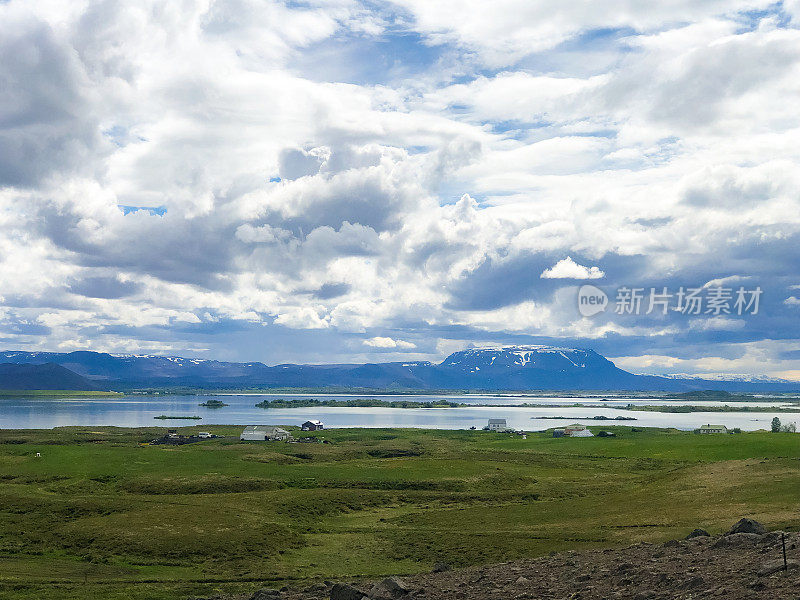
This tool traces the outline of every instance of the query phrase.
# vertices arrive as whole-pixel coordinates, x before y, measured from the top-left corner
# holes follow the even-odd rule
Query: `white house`
[[[584,430],[579,430],[574,432],[570,434],[570,437],[577,437],[581,438],[586,437],[593,437],[593,435],[591,431],[587,429],[582,429]]]
[[[292,437],[289,432],[279,427],[263,425],[255,425],[246,427],[240,436],[240,440],[247,441],[264,441],[271,440],[286,441]]]
[[[318,420],[310,420],[303,423],[301,427],[301,431],[311,431],[320,430],[324,429],[324,423]]]
[[[496,419],[488,419],[488,430],[493,431],[505,432],[509,430],[507,424],[506,419],[494,418]]]
[[[706,434],[723,433],[727,433],[727,427],[723,425],[718,425],[706,424],[697,429],[695,433]]]

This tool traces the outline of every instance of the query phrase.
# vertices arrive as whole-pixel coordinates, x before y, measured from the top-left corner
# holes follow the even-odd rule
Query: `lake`
[[[458,396],[426,395],[415,396],[320,394],[221,394],[217,395],[176,395],[73,398],[0,397],[0,429],[48,428],[71,425],[150,426],[172,427],[211,424],[269,424],[298,425],[311,418],[322,420],[328,428],[353,427],[403,427],[451,429],[483,428],[489,418],[506,418],[509,427],[525,430],[540,430],[576,422],[599,425],[603,423],[581,417],[605,416],[611,418],[618,416],[634,417],[638,420],[607,423],[647,427],[672,427],[690,430],[707,423],[721,424],[746,430],[769,429],[772,418],[778,415],[783,423],[800,422],[800,414],[727,412],[663,413],[628,411],[623,407],[628,404],[684,404],[688,402],[643,398],[631,399],[608,397],[605,401],[598,398],[462,395]],[[262,400],[277,398],[334,398],[338,399],[377,398],[391,400],[433,401],[442,399],[469,404],[503,404],[495,407],[429,408],[414,409],[317,407],[284,409],[261,409],[253,406]],[[524,407],[523,403],[604,405],[602,408],[576,407]],[[157,420],[153,417],[161,415],[199,415],[203,420]],[[745,406],[778,406],[787,404],[777,400],[764,400],[735,404]],[[197,405],[211,399],[221,400],[230,406],[214,409]],[[717,406],[725,403],[717,401],[691,401],[692,405]],[[542,416],[565,416],[563,420],[541,419]]]

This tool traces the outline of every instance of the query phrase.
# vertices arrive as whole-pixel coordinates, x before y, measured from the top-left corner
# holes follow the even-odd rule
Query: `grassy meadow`
[[[296,585],[314,580],[411,573],[429,569],[436,560],[463,565],[541,555],[555,550],[603,547],[681,537],[697,526],[719,533],[745,514],[774,527],[800,527],[800,435],[762,432],[703,436],[672,430],[603,426],[592,429],[614,430],[617,438],[555,439],[543,433],[522,437],[478,431],[343,429],[310,433],[331,443],[238,442],[241,427],[191,426],[179,429],[186,434],[203,430],[228,436],[177,447],[144,443],[163,434],[164,428],[135,429],[92,427],[0,431],[0,598],[142,600],[249,591],[264,585]]]

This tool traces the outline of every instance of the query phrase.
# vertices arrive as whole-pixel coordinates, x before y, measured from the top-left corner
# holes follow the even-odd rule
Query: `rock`
[[[683,587],[687,589],[695,589],[701,587],[705,585],[705,581],[702,576],[697,575],[688,580],[684,582]]]
[[[696,528],[690,533],[686,537],[686,539],[690,539],[700,537],[710,537],[710,534],[705,530],[701,528]]]
[[[435,573],[446,572],[452,570],[452,567],[448,563],[442,562],[436,562],[433,567],[432,572]]]
[[[768,576],[784,570],[784,564],[782,560],[764,564],[757,574],[760,577]],[[791,560],[787,561],[786,568],[788,570],[794,570],[799,568],[800,564],[796,561]]]
[[[404,581],[396,577],[389,577],[374,585],[368,594],[369,598],[376,600],[395,599],[404,596],[410,592],[411,588],[406,585]]]
[[[657,597],[657,593],[653,591],[648,590],[638,592],[634,597],[634,600],[649,600]]]
[[[754,520],[747,518],[742,518],[728,531],[726,535],[730,535],[740,533],[745,533],[761,535],[766,534],[766,528],[760,523]]]
[[[262,588],[254,593],[250,598],[250,600],[274,600],[280,597],[281,593],[279,590],[267,588]]]
[[[671,547],[676,547],[680,546],[680,542],[677,540],[672,539],[674,540],[668,540],[668,541],[664,543],[664,547],[670,548]]]
[[[524,577],[525,576],[520,576],[515,580],[515,584],[520,585],[524,585],[530,583],[530,580]]]
[[[329,596],[330,600],[360,600],[366,595],[356,588],[347,584],[341,583],[335,583],[331,589]]]

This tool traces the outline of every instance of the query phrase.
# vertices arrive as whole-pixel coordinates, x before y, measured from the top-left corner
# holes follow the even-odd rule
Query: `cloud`
[[[799,126],[792,101],[800,92],[797,3],[707,0],[659,6],[609,5],[603,9],[503,0],[500,5],[404,0],[379,5],[352,0],[301,3],[243,0],[176,4],[166,11],[158,2],[61,5],[12,0],[0,3],[0,20],[7,31],[0,44],[0,283],[5,344],[36,348],[148,349],[268,361],[385,359],[392,353],[437,360],[441,351],[485,343],[547,343],[590,346],[616,357],[635,352],[687,362],[715,354],[719,367],[738,372],[799,370],[800,333],[788,288],[797,283],[800,237]],[[623,284],[648,287],[762,286],[761,310],[756,317],[693,321],[680,314],[580,318],[574,304],[575,281],[598,278],[611,290]],[[383,338],[395,341],[394,347],[361,343]]]
[[[100,120],[94,105],[95,96],[88,76],[69,43],[45,22],[12,6],[0,7],[3,23],[4,34],[0,39],[0,79],[3,83],[0,103],[0,186],[36,187],[46,179],[64,172],[91,172],[96,161],[108,151],[99,132]]]
[[[375,348],[390,348],[409,349],[417,347],[413,343],[402,340],[398,340],[388,337],[373,337],[363,341],[364,345]]]
[[[137,292],[141,287],[134,282],[130,281],[121,281],[115,277],[89,277],[70,284],[69,291],[76,294],[91,298],[116,299],[132,295]]]
[[[552,267],[543,271],[540,276],[542,279],[597,279],[605,277],[605,273],[596,266],[587,267],[578,264],[569,256],[559,261]]]
[[[783,301],[784,304],[790,307],[800,307],[800,298],[798,298],[794,296],[790,296]]]

